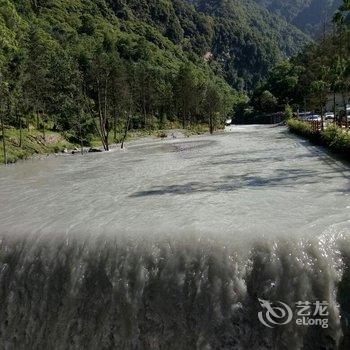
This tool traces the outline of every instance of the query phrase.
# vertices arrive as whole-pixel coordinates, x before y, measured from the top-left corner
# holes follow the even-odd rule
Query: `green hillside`
[[[212,43],[212,50],[218,62],[222,62],[221,66],[225,74],[226,79],[235,86],[245,84],[248,88],[264,77],[271,66],[283,57],[288,57],[294,55],[310,40],[309,37],[293,26],[287,23],[285,19],[266,10],[258,5],[254,1],[228,0],[189,0],[190,3],[194,5],[197,10],[212,18],[214,29],[214,37]]]
[[[53,42],[65,47],[80,45],[96,35],[101,36],[103,32],[113,33],[118,44],[118,52],[127,59],[138,60],[145,54],[139,41],[150,47],[155,54],[152,58],[163,65],[173,67],[176,60],[182,61],[185,57],[195,62],[208,51],[213,51],[216,72],[223,71],[232,85],[239,86],[243,83],[251,84],[265,75],[267,70],[281,57],[293,55],[308,41],[307,37],[278,17],[270,14],[251,1],[194,1],[196,8],[181,0],[153,0],[149,1],[121,0],[70,1],[60,0],[43,1],[17,0],[9,1],[2,0],[3,11],[12,12],[12,30],[17,30],[13,25],[20,22],[28,28],[34,25],[44,31]],[[5,33],[11,32],[11,24],[8,18]],[[10,44],[15,45],[13,39]],[[16,9],[11,8],[12,3]]]
[[[99,134],[103,145],[107,150],[111,134],[118,135],[130,129],[161,129],[172,123],[181,123],[183,127],[200,123],[208,123],[211,131],[222,124],[226,116],[233,116],[235,108],[245,101],[245,94],[264,78],[271,67],[282,58],[295,54],[310,40],[307,36],[278,16],[270,13],[252,1],[228,0],[224,1],[144,0],[24,0],[0,0],[0,70],[1,124],[9,127],[41,130],[45,140],[45,130],[66,133],[69,142],[88,144]]]
[[[286,18],[288,22],[294,25],[306,33],[314,37],[322,33],[325,22],[328,23],[333,14],[341,4],[341,0],[256,0],[256,2],[273,12],[274,12]],[[328,24],[325,28],[329,31]]]

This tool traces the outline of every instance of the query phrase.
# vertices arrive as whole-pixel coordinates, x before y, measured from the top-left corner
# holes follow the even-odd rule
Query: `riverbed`
[[[69,234],[90,231],[95,234],[124,232],[129,235],[166,232],[170,230],[177,234],[190,232],[204,234],[220,233],[231,236],[280,235],[319,234],[340,225],[348,223],[350,210],[350,171],[348,166],[326,154],[323,150],[312,146],[306,141],[288,135],[285,129],[257,126],[231,127],[231,132],[169,141],[144,140],[133,143],[124,151],[118,149],[108,153],[79,156],[54,157],[42,160],[31,160],[12,166],[0,168],[0,228],[2,232],[17,234],[32,232],[46,234],[62,232]]]

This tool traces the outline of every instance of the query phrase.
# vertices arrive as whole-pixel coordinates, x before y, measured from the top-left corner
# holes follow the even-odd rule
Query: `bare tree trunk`
[[[113,122],[113,138],[114,142],[117,142],[117,114],[115,106],[113,108],[113,117],[114,115]]]
[[[143,128],[146,129],[147,122],[147,118],[146,101],[146,84],[144,72],[142,74],[141,97],[142,97],[142,104],[143,124]]]
[[[7,158],[6,145],[5,136],[5,132],[4,119],[2,114],[1,117],[1,127],[2,133],[3,149],[4,163],[6,166],[7,162]]]
[[[109,127],[108,123],[109,125],[108,121],[106,121],[105,130],[105,139],[106,147],[106,151],[109,151]]]
[[[104,140],[101,130],[101,127],[99,123],[98,125],[96,118],[93,118],[94,123],[97,133],[98,133],[102,143],[104,149],[105,149]]]
[[[162,110],[161,115],[160,124],[160,128],[162,131],[165,127],[166,121],[166,116],[164,112]]]
[[[39,126],[39,112],[37,107],[36,112],[36,127],[39,132],[40,127]]]
[[[144,83],[143,81],[142,92],[142,105],[143,121],[143,128],[146,129],[147,123],[147,118],[146,103],[145,90]]]
[[[213,120],[212,116],[210,114],[209,120],[209,124],[210,132],[211,136],[214,132],[214,129]]]
[[[19,126],[20,136],[19,147],[22,147],[22,140],[23,142],[22,137],[22,119],[19,115],[18,119],[19,117]]]
[[[80,125],[80,141],[81,153],[83,156],[84,152],[84,148],[82,134],[82,129]]]
[[[105,149],[104,137],[103,132],[103,126],[101,104],[100,87],[99,79],[97,80],[97,84],[98,102],[98,109],[99,121],[99,125],[101,141],[103,145],[104,149]]]
[[[82,123],[81,118],[83,111],[82,109],[79,114],[78,123],[80,124],[78,125],[79,131],[79,137],[80,141],[81,153],[83,156],[84,152],[83,138],[82,127]]]
[[[130,125],[130,112],[127,116],[125,124],[124,134],[123,139],[121,145],[121,149],[124,149],[124,144],[126,140]]]
[[[30,131],[30,125],[28,117],[28,112],[26,108],[25,113],[25,121],[26,127],[28,134]]]
[[[107,113],[107,106],[108,82],[108,78],[107,74],[105,79],[104,104],[104,111],[103,122],[105,141],[106,147],[106,151],[109,151],[109,125]]]
[[[44,116],[45,115],[43,111],[42,116],[43,116],[42,121],[42,130],[43,140],[46,141],[45,125]]]
[[[333,104],[334,120],[335,124],[337,124],[337,120],[336,109],[336,94],[334,91],[333,96]]]
[[[98,78],[97,83],[97,87],[98,101],[98,105],[99,125],[99,132],[102,144],[105,151],[109,150],[108,149],[108,147],[106,143],[106,139],[104,121],[103,112],[101,103],[101,93],[100,82]]]
[[[346,129],[348,132],[349,128],[349,124],[347,112],[347,104],[345,98],[344,100],[344,109],[345,123]]]
[[[345,100],[345,111],[346,125],[346,129],[348,133],[349,131],[349,124],[348,115],[347,108],[348,102],[347,104],[349,95],[348,93],[348,89],[346,87]]]

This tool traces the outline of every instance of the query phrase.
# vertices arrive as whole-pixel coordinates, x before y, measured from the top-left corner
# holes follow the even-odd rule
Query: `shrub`
[[[289,104],[288,104],[285,106],[284,117],[285,120],[289,120],[293,118],[293,110]]]
[[[335,125],[331,125],[326,128],[326,129],[322,134],[322,138],[326,145],[333,149],[334,149],[343,153],[343,152],[348,153],[348,151],[350,155],[350,136],[349,132],[346,131],[339,127]]]
[[[163,138],[161,139],[167,138],[167,136],[168,136],[166,132],[158,132],[156,136],[159,138]]]
[[[311,137],[313,133],[311,125],[309,123],[305,122],[295,119],[290,119],[287,121],[287,125],[290,131],[295,134],[306,137]]]
[[[313,131],[311,125],[306,122],[294,119],[289,119],[287,123],[289,130],[293,133],[307,138],[313,142],[317,144],[321,144],[328,147],[336,152],[346,156],[350,158],[350,133],[336,125],[330,125],[321,133]]]

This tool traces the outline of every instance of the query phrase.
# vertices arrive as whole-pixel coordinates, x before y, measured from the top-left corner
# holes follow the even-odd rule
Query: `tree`
[[[155,107],[159,116],[159,125],[160,129],[166,128],[166,122],[169,117],[173,117],[175,113],[175,106],[173,86],[171,79],[171,75],[160,80],[156,86],[156,94]]]
[[[116,59],[112,52],[106,53],[98,47],[95,52],[93,59],[92,59],[90,76],[92,84],[91,85],[91,96],[94,101],[94,107],[93,112],[97,118],[98,122],[96,125],[96,130],[98,131],[104,150],[109,151],[109,135],[111,123],[111,109],[112,105],[110,97],[110,92],[113,72],[115,71]]]
[[[121,149],[125,148],[124,147],[124,144],[126,140],[130,126],[131,119],[135,108],[134,98],[135,90],[135,79],[134,72],[135,71],[131,70],[133,74],[129,76],[125,83],[121,92],[122,94],[123,108],[124,106],[125,110],[124,117],[125,115],[124,124],[124,133],[121,145]]]
[[[184,127],[192,123],[209,122],[213,131],[233,106],[232,91],[222,77],[230,77],[232,83],[246,88],[271,63],[267,60],[272,56],[266,51],[258,52],[257,40],[250,35],[237,35],[237,26],[223,26],[219,31],[218,45],[214,51],[226,51],[226,42],[230,47],[225,58],[217,52],[209,53],[215,39],[216,18],[198,12],[181,2],[149,2],[97,1],[75,2],[73,8],[69,1],[19,0],[4,0],[0,10],[0,65],[5,66],[8,95],[8,100],[2,102],[4,125],[19,128],[19,144],[22,145],[22,130],[25,124],[30,132],[32,125],[42,132],[43,140],[47,129],[62,133],[71,141],[87,146],[93,134],[100,136],[104,149],[108,150],[112,131],[115,141],[119,140],[118,133],[122,131],[125,140],[130,129],[154,129],[167,127],[167,121],[181,122]],[[209,101],[221,100],[220,110],[209,117],[202,107],[205,93]],[[244,46],[245,54],[232,50],[231,44]],[[203,61],[203,52],[208,52],[209,61]],[[213,84],[207,91],[207,79],[212,80]],[[249,62],[236,62],[249,56]],[[233,11],[234,7],[228,6],[229,11]],[[258,61],[250,58],[259,56]],[[256,67],[261,63],[265,68]],[[212,4],[207,6],[212,11]]]
[[[217,79],[213,78],[213,79],[207,81],[204,88],[204,92],[203,99],[201,105],[201,109],[204,116],[209,125],[210,133],[213,134],[216,128],[220,125],[224,125],[224,120],[227,116],[231,114],[237,96],[235,96],[234,91],[226,84]]]
[[[337,30],[338,42],[339,44],[337,48],[337,64],[338,78],[335,85],[338,91],[342,94],[344,105],[346,128],[348,130],[347,106],[347,102],[350,88],[350,44],[350,13],[349,15],[350,7],[350,0],[343,0],[343,4],[340,6],[339,11],[337,11],[333,18],[333,22],[336,24]]]
[[[293,110],[289,104],[288,103],[285,107],[284,114],[284,118],[285,120],[289,120],[289,119],[293,118]]]
[[[278,104],[278,100],[277,99],[270,91],[266,90],[264,91],[263,91],[260,97],[260,107],[262,111],[275,111],[276,108]]]
[[[145,129],[148,128],[148,119],[152,111],[154,103],[155,95],[156,75],[157,72],[150,65],[143,61],[142,61],[134,65],[134,78],[135,82],[134,95],[135,101],[142,116],[141,127]]]
[[[49,66],[51,58],[55,56],[56,44],[44,31],[34,26],[32,26],[30,30],[28,41],[28,51],[25,63],[25,73],[24,89],[28,91],[28,97],[31,105],[36,116],[36,126],[38,130],[41,128],[43,133],[43,137],[45,140],[45,123],[46,113],[48,106],[48,99],[50,95],[50,88],[48,76],[49,74]]]
[[[113,124],[113,136],[114,142],[117,142],[117,137],[118,123],[123,123],[124,118],[130,98],[129,92],[130,92],[128,77],[127,66],[124,61],[119,58],[115,58],[116,60],[112,67],[111,78],[110,82],[111,88],[109,91],[110,96]]]
[[[323,131],[324,129],[324,109],[327,102],[327,96],[329,89],[329,85],[326,81],[321,80],[312,82],[310,87],[310,91],[314,96],[315,105],[319,107],[321,112],[321,127]]]
[[[1,130],[1,134],[3,150],[4,163],[6,166],[7,162],[7,152],[5,134],[5,121],[6,105],[8,102],[8,84],[5,80],[3,69],[1,70],[0,71],[0,101],[3,101],[0,105],[0,116]]]
[[[284,61],[279,64],[270,72],[268,77],[267,82],[266,90],[276,97],[280,106],[282,106],[288,103],[293,103],[297,99],[298,93],[296,89],[297,85],[298,85],[300,68],[294,65],[288,61]],[[265,96],[269,98],[271,103],[273,98],[270,96]]]
[[[180,68],[177,75],[175,89],[175,93],[177,104],[178,111],[181,116],[182,123],[182,127],[185,128],[188,121],[189,121],[194,108],[196,96],[195,95],[197,88],[195,72],[192,66],[188,64],[183,64]]]
[[[202,109],[203,107],[203,112],[208,122],[209,126],[210,133],[213,134],[216,126],[218,125],[220,115],[222,98],[219,90],[216,84],[209,81],[205,89],[204,99]]]

